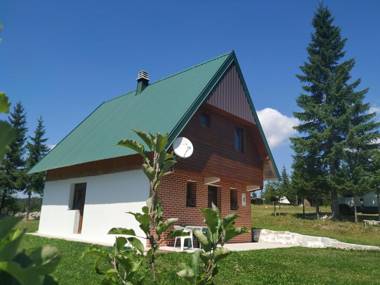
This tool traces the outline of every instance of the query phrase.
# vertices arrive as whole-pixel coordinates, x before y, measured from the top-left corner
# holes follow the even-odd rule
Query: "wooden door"
[[[74,188],[73,205],[73,210],[79,210],[80,215],[79,219],[78,230],[77,228],[77,233],[81,233],[83,220],[83,215],[85,202],[86,190],[86,183],[78,183],[80,184],[75,184]]]

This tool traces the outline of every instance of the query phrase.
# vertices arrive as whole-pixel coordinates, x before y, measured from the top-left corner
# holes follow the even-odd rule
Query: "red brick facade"
[[[179,218],[178,223],[180,225],[204,225],[200,209],[208,207],[208,186],[204,184],[204,176],[194,172],[187,172],[179,169],[172,174],[165,177],[160,187],[160,199],[164,209],[165,217]],[[227,180],[222,178],[220,183],[218,183],[220,191],[220,208],[223,216],[233,212],[238,214],[237,226],[244,226],[251,230],[251,209],[249,195],[245,190],[246,186],[245,184]],[[196,182],[196,207],[186,207],[186,185],[188,181],[192,181]],[[238,193],[238,210],[230,210],[230,188],[236,189]],[[247,242],[251,241],[251,234],[249,233],[238,236],[231,242]],[[246,206],[242,207],[242,193],[245,193],[246,197]]]
[[[249,194],[246,190],[248,185],[263,185],[263,166],[254,135],[255,125],[214,109],[206,105],[198,111],[181,134],[191,140],[194,146],[194,153],[189,159],[180,159],[173,173],[165,177],[160,187],[160,198],[164,208],[165,217],[179,218],[178,225],[204,225],[200,209],[208,207],[208,187],[205,183],[205,177],[219,177],[221,181],[217,183],[219,194],[219,206],[223,216],[233,212],[238,214],[237,226],[244,226],[251,230],[251,207]],[[196,207],[186,207],[186,185],[188,181],[196,182]],[[237,151],[234,146],[234,132],[236,127],[244,128],[244,152]],[[231,211],[230,194],[231,189],[237,191],[238,209]],[[251,242],[251,231],[235,238],[232,242]],[[200,115],[206,113],[210,119],[210,127],[201,126]],[[246,199],[246,205],[242,206],[242,194]]]

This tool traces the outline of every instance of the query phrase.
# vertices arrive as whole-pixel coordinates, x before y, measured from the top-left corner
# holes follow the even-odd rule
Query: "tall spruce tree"
[[[320,5],[315,14],[313,20],[314,33],[307,49],[308,59],[301,68],[302,74],[297,76],[303,84],[304,93],[298,97],[297,104],[303,110],[293,113],[301,122],[296,128],[299,132],[299,136],[292,138],[293,148],[295,152],[294,168],[298,171],[307,182],[311,191],[316,191],[317,196],[321,196],[327,190],[331,200],[332,218],[339,217],[338,194],[346,192],[349,187],[353,192],[358,190],[351,187],[358,184],[348,179],[352,178],[352,166],[357,170],[366,168],[368,150],[375,147],[374,141],[378,136],[378,124],[373,121],[375,114],[369,114],[369,105],[362,102],[368,89],[356,91],[360,83],[360,79],[352,81],[350,73],[356,62],[352,59],[344,60],[345,53],[344,48],[346,39],[342,38],[340,28],[333,24],[333,18],[327,7]],[[350,155],[354,154],[362,158],[354,160]]]
[[[28,157],[26,162],[26,166],[28,170],[29,170],[41,160],[47,153],[49,149],[46,144],[47,138],[45,138],[45,133],[46,133],[42,118],[40,117],[38,120],[36,128],[33,135],[29,138],[29,142],[27,143]],[[25,195],[26,193],[28,198],[27,203],[27,214],[26,216],[28,220],[31,206],[31,198],[33,193],[40,195],[42,195],[43,191],[45,177],[44,173],[34,173],[36,174],[29,175],[27,180],[28,180],[25,190]]]
[[[26,177],[25,168],[25,158],[24,160],[26,135],[27,130],[26,125],[26,115],[23,107],[21,103],[17,103],[14,107],[8,119],[10,124],[14,131],[14,140],[9,144],[8,149],[2,162],[0,165],[0,188],[1,192],[0,203],[0,212],[3,210],[8,200],[12,199],[12,195],[15,191],[24,189]]]

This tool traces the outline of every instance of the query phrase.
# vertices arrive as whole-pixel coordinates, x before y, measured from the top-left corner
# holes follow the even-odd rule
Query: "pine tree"
[[[275,216],[277,215],[276,210],[276,208],[280,198],[280,181],[269,181],[265,184],[263,196],[265,200],[265,203],[272,203],[273,205],[273,215]]]
[[[363,158],[355,160],[356,169],[360,168],[364,169],[367,162],[365,155],[366,150],[373,147],[368,143],[378,137],[377,129],[378,125],[372,121],[374,114],[369,114],[369,105],[362,102],[368,89],[355,91],[360,84],[360,80],[351,81],[350,73],[356,62],[352,59],[344,60],[345,53],[344,48],[346,40],[342,38],[340,28],[333,24],[333,18],[328,9],[321,4],[316,12],[313,21],[314,32],[310,43],[307,49],[308,53],[308,59],[301,68],[302,74],[297,76],[303,84],[304,93],[299,96],[297,103],[302,110],[293,114],[302,122],[295,128],[301,133],[298,137],[292,139],[293,148],[296,153],[294,167],[299,167],[298,171],[304,175],[313,191],[316,191],[318,201],[327,189],[331,200],[332,218],[339,217],[338,194],[347,191],[348,185],[347,180],[350,167],[350,152],[359,151],[356,155]]]
[[[293,170],[292,174],[291,183],[292,187],[296,193],[297,197],[297,199],[302,201],[303,214],[303,218],[305,218],[305,200],[307,196],[307,193],[310,188],[303,176],[300,170],[300,168],[296,167],[293,164]]]
[[[25,162],[24,157],[25,151],[26,131],[27,133],[26,122],[26,115],[23,107],[21,103],[17,103],[15,106],[8,119],[11,126],[14,130],[15,135],[13,141],[9,145],[6,153],[0,166],[0,188],[1,192],[0,203],[0,213],[6,205],[8,199],[12,199],[12,194],[17,190],[23,190],[25,186],[26,175],[25,172]]]
[[[372,152],[372,156],[370,166],[370,173],[371,171],[370,180],[370,185],[371,191],[374,191],[377,197],[376,198],[377,202],[378,214],[378,219],[380,222],[380,147]]]
[[[41,160],[47,153],[49,149],[46,144],[47,138],[44,137],[46,132],[44,127],[42,118],[38,118],[37,126],[32,137],[30,137],[30,140],[27,145],[28,157],[26,162],[28,171]],[[36,173],[28,176],[28,182],[25,191],[28,197],[27,206],[27,214],[26,216],[29,220],[29,216],[31,204],[31,197],[33,193],[40,195],[43,193],[44,181],[45,177],[44,173]]]
[[[303,208],[303,216],[305,217],[304,203],[306,198],[316,206],[316,215],[319,219],[319,208],[320,202],[326,194],[327,190],[327,182],[324,173],[322,163],[322,159],[318,149],[317,139],[308,138],[304,139],[298,137],[296,138],[292,138],[294,152],[297,153],[292,157],[294,158],[293,165],[292,186],[295,190],[298,196],[302,198]],[[308,143],[308,140],[313,141],[313,143]]]
[[[281,179],[280,186],[281,190],[280,191],[282,196],[286,197],[290,202],[291,204],[295,204],[296,202],[296,196],[297,196],[295,191],[290,180],[289,176],[285,167],[283,167],[281,175]]]

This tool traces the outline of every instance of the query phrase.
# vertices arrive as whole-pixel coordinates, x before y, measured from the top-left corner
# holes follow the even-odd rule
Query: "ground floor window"
[[[238,208],[238,194],[236,189],[230,189],[230,209],[233,210],[237,210]]]
[[[214,186],[208,186],[208,207],[211,208],[213,203],[215,205],[216,205],[219,209],[221,209],[220,196],[220,190],[218,187]]]
[[[196,207],[196,189],[197,187],[196,182],[194,182],[188,181],[186,187],[186,207]]]

